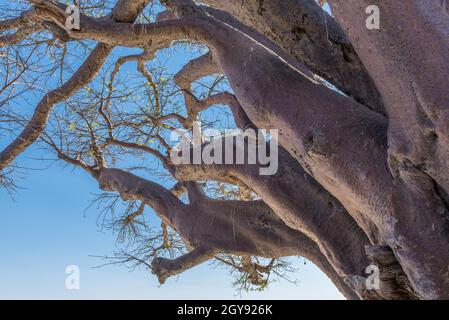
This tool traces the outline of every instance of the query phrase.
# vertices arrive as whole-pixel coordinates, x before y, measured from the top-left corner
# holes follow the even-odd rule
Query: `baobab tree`
[[[435,0],[328,0],[331,15],[313,0],[202,0],[161,0],[162,9],[149,16],[148,9],[156,3],[149,0],[94,1],[80,6],[79,27],[68,27],[67,5],[56,1],[28,0],[15,14],[0,21],[3,74],[8,75],[0,101],[4,120],[23,128],[0,154],[0,168],[5,176],[20,154],[34,142],[44,145],[62,161],[82,169],[98,181],[100,188],[130,202],[128,214],[120,221],[124,234],[137,231],[146,206],[151,207],[163,222],[162,233],[153,249],[173,247],[182,242],[188,249],[169,258],[160,256],[153,250],[151,263],[131,254],[119,257],[147,264],[163,283],[168,278],[215,257],[244,272],[256,284],[283,256],[300,255],[315,263],[348,299],[449,299],[449,170],[449,92],[448,88],[449,16],[447,1]],[[238,128],[279,129],[279,167],[275,175],[260,175],[262,163],[226,164],[175,164],[168,155],[174,147],[169,138],[169,131],[176,129],[192,130],[195,120],[216,105],[227,106]],[[44,92],[31,117],[18,116],[11,108],[12,101],[28,90],[35,89],[32,48],[44,46],[48,48],[63,47],[54,64],[61,65],[69,50],[85,50],[84,43],[97,42],[69,78],[48,92]],[[202,52],[173,75],[171,85],[147,67],[159,52],[179,43],[184,46],[198,45]],[[160,164],[174,188],[164,187],[157,178],[131,172],[148,164],[125,164],[131,156]],[[132,63],[143,82],[117,84],[123,65]],[[142,50],[118,57],[107,71],[104,67],[113,49],[118,46]],[[370,286],[365,277],[368,266],[378,267],[378,285]],[[371,12],[379,17],[378,28],[367,27]],[[206,77],[208,84],[199,91],[193,84]],[[138,96],[146,102],[134,101],[131,107],[127,99]],[[206,189],[211,182],[220,187],[211,193]],[[264,266],[255,257],[267,258],[271,262]],[[64,112],[55,112],[55,106],[63,102]],[[177,105],[176,91],[181,94],[182,108]],[[257,139],[258,148],[269,142]],[[28,80],[19,86],[16,82],[24,77]],[[207,148],[207,143],[195,148]]]

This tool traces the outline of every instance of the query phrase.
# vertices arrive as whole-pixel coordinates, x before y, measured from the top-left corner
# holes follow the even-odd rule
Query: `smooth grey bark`
[[[403,267],[409,275],[414,272],[420,277],[414,281],[415,288],[425,295],[436,297],[445,297],[446,280],[443,276],[449,257],[443,253],[429,261],[428,252],[444,250],[449,244],[445,215],[447,211],[444,204],[433,186],[428,185],[426,193],[414,192],[413,197],[403,187],[401,194],[394,192],[393,182],[387,165],[386,120],[352,101],[334,93],[288,67],[268,53],[255,50],[243,52],[243,47],[237,50],[228,51],[225,39],[222,45],[216,52],[238,98],[249,117],[259,128],[280,128],[280,143],[329,191],[348,209],[364,230],[368,232],[370,223],[375,223],[380,231],[379,239],[392,247],[401,260]],[[430,278],[429,282],[438,283],[443,289],[442,295],[430,290],[423,278]],[[389,196],[394,193],[400,197],[392,201]],[[235,68],[239,61],[247,68]],[[414,230],[417,225],[421,225],[419,234]],[[246,59],[251,53],[251,63]],[[231,38],[228,33],[223,39]],[[267,75],[276,75],[270,79]]]
[[[449,94],[448,86],[449,64],[449,22],[446,2],[437,0],[421,1],[412,0],[403,2],[389,0],[375,1],[332,1],[328,1],[339,22],[347,33],[362,60],[372,76],[383,97],[390,122],[388,130],[388,160],[391,172],[394,178],[393,203],[396,212],[401,213],[396,219],[408,220],[410,224],[408,228],[396,226],[402,232],[419,233],[426,243],[432,238],[449,236],[448,216],[449,166]],[[444,247],[428,244],[427,254],[414,251],[419,246],[413,245],[406,249],[411,254],[425,263],[421,266],[403,260],[402,264],[408,264],[408,275],[421,287],[427,298],[448,297],[449,291],[449,279],[447,275],[447,262],[438,254],[428,254],[430,252],[440,252]],[[367,16],[365,11],[368,5],[377,5],[380,11],[380,30],[370,30],[364,27]],[[439,270],[433,270],[436,280],[426,280],[426,264],[440,264]],[[429,208],[434,211],[433,217],[439,217],[437,223],[435,218],[430,219]]]
[[[447,8],[444,1],[436,0],[423,1],[411,0],[404,3],[390,0],[382,1],[351,1],[329,1],[340,23],[353,41],[354,45],[380,90],[385,101],[390,122],[389,133],[389,154],[391,158],[392,172],[405,170],[400,166],[413,166],[428,174],[447,191],[449,190],[449,174],[447,158],[449,154],[449,130],[447,125],[449,118],[449,106],[448,83],[449,66],[447,62],[449,57],[449,22]],[[368,5],[377,5],[380,11],[380,30],[369,30],[363,27],[367,16],[365,10]]]
[[[381,97],[370,76],[343,30],[336,22],[334,18],[320,8],[314,0],[268,0],[264,1],[256,0],[201,0],[201,2],[230,13],[237,19],[258,31],[306,66],[313,72],[335,85],[339,89],[359,102],[382,114],[386,114]]]

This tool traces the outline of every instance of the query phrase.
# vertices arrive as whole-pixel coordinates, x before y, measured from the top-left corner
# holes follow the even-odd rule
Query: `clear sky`
[[[116,238],[111,231],[102,229],[97,220],[99,212],[95,207],[86,211],[94,194],[99,192],[98,186],[94,180],[84,172],[56,164],[46,168],[47,163],[37,160],[43,153],[34,145],[19,157],[18,165],[32,169],[23,172],[22,177],[18,182],[20,188],[12,195],[0,188],[0,299],[201,299],[342,299],[342,296],[325,275],[309,262],[305,265],[303,259],[296,259],[298,271],[289,277],[300,281],[295,285],[284,280],[273,283],[266,291],[245,293],[241,296],[236,296],[236,290],[231,286],[233,278],[223,268],[213,268],[206,263],[167,281],[163,286],[159,286],[156,278],[147,270],[137,269],[131,272],[126,267],[114,266],[95,267],[105,262],[93,256],[101,256],[111,254],[116,247]],[[80,290],[68,290],[65,286],[66,277],[65,270],[68,265],[76,265],[80,267]],[[171,66],[175,71],[190,57],[175,55]],[[40,97],[28,97],[28,105],[24,106],[26,113],[32,110]],[[0,149],[9,142],[11,137],[1,136]],[[1,5],[6,4],[5,0],[0,0]]]
[[[165,285],[159,286],[155,277],[146,270],[135,270],[131,272],[124,267],[112,266],[93,268],[104,262],[94,256],[109,254],[115,249],[115,236],[109,231],[102,232],[96,221],[99,213],[93,208],[85,212],[93,193],[98,193],[98,187],[91,177],[80,171],[55,165],[48,169],[32,171],[19,183],[24,188],[18,190],[13,199],[4,190],[0,191],[0,253],[0,298],[5,299],[17,298],[34,299],[54,298],[59,299],[209,299],[233,299],[238,297],[231,285],[232,279],[224,269],[219,268],[213,269],[206,263],[182,274],[178,278],[169,279]],[[342,297],[329,280],[311,262],[304,265],[302,259],[298,263],[298,272],[291,277],[299,280],[298,284],[292,284],[284,280],[272,284],[266,291],[243,294],[242,298],[253,299],[330,299]],[[66,290],[65,285],[65,268],[69,265],[79,265],[81,273],[80,290]],[[29,158],[36,155],[35,148],[31,148],[21,159],[20,164],[35,168],[42,168],[41,164]]]

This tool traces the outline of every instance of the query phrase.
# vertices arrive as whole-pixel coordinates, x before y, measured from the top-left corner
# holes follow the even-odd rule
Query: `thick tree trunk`
[[[343,92],[365,105],[380,113],[385,113],[381,98],[371,78],[356,53],[349,40],[341,28],[330,15],[323,11],[314,0],[268,0],[264,1],[256,0],[203,0],[203,2],[214,7],[228,12],[236,18],[264,35],[309,68],[313,72],[330,82]]]
[[[405,188],[399,193],[401,186],[394,186],[387,166],[386,151],[386,120],[374,114],[353,102],[336,94],[304,77],[273,58],[270,54],[255,50],[244,52],[243,46],[238,50],[227,51],[225,43],[222,48],[216,52],[238,98],[249,117],[259,128],[280,128],[280,142],[305,168],[351,212],[360,225],[368,234],[371,222],[377,225],[380,233],[379,240],[384,241],[391,246],[400,258],[404,268],[409,275],[415,274],[414,286],[426,297],[446,297],[445,288],[448,288],[444,275],[449,260],[449,256],[443,253],[430,259],[428,252],[443,251],[449,244],[446,220],[447,211],[434,186],[420,183],[426,188],[426,193],[419,193],[420,188],[415,187],[416,191],[410,196]],[[245,69],[234,67],[240,63],[246,65]],[[390,194],[395,194],[399,198],[391,199]],[[434,290],[430,290],[432,286],[427,282],[434,283]],[[270,80],[267,75],[277,75]],[[437,293],[437,287],[441,287],[441,293]],[[366,219],[371,219],[370,223],[366,223]],[[420,233],[415,232],[418,226]]]
[[[447,123],[449,122],[449,96],[448,92],[449,58],[449,22],[446,1],[436,0],[421,1],[415,0],[400,2],[392,0],[360,1],[331,1],[333,11],[353,42],[356,49],[380,90],[385,101],[390,122],[389,133],[389,151],[393,172],[407,170],[407,167],[413,166],[429,175],[448,192],[449,189],[449,131]],[[370,5],[377,5],[380,11],[380,30],[370,30],[364,27],[367,16],[365,9]]]
[[[372,76],[384,99],[389,118],[388,143],[389,164],[394,180],[393,202],[397,218],[407,223],[407,227],[396,224],[393,233],[402,233],[419,234],[428,251],[418,251],[419,244],[402,244],[396,239],[390,239],[397,244],[403,265],[408,264],[408,274],[421,289],[427,298],[448,297],[449,293],[448,262],[440,256],[447,246],[429,239],[448,238],[449,234],[448,224],[449,158],[449,91],[448,86],[449,64],[449,22],[446,1],[433,0],[425,1],[413,0],[402,2],[392,0],[372,1],[329,1],[338,20],[350,37],[358,53]],[[380,11],[380,30],[368,30],[365,26],[366,15],[365,10],[370,5],[377,5]],[[432,280],[428,279],[427,264],[439,265],[438,269],[433,270]],[[414,259],[423,260],[423,265],[417,265],[404,256],[412,255]]]

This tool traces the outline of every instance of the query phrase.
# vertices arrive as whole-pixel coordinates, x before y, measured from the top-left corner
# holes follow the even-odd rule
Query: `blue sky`
[[[131,272],[125,267],[114,266],[94,267],[101,265],[103,261],[95,257],[110,254],[116,249],[116,237],[111,231],[102,229],[97,220],[99,212],[95,207],[86,211],[94,194],[99,192],[96,182],[84,172],[57,163],[48,168],[46,163],[35,159],[44,155],[37,146],[33,146],[20,156],[17,163],[23,167],[32,168],[21,173],[22,178],[17,181],[20,187],[12,196],[3,189],[0,189],[0,299],[232,299],[236,298],[257,299],[342,299],[341,295],[326,276],[309,262],[304,266],[304,260],[296,259],[298,271],[289,278],[300,280],[298,284],[292,284],[284,280],[273,283],[266,291],[245,293],[241,296],[236,296],[236,292],[232,285],[232,278],[224,268],[213,268],[207,263],[186,272],[176,278],[169,279],[164,286],[159,286],[157,279],[146,270],[137,269]],[[65,286],[66,275],[65,268],[69,265],[78,265],[81,273],[80,290],[67,290]],[[170,68],[176,71],[190,58],[187,54],[177,53],[171,57]],[[22,111],[26,114],[32,111],[41,96],[29,95]],[[12,137],[0,136],[0,148],[6,145]],[[113,56],[126,53],[124,49],[118,49]],[[4,0],[0,0],[0,4],[5,5]]]
[[[93,256],[109,254],[114,250],[116,239],[110,231],[102,231],[96,222],[98,213],[95,209],[85,210],[92,198],[91,194],[99,192],[97,186],[91,177],[83,172],[55,164],[47,170],[30,171],[20,183],[23,188],[14,195],[14,200],[4,190],[0,191],[0,250],[1,254],[0,273],[0,299],[28,299],[216,299],[230,299],[239,298],[231,285],[232,279],[225,270],[220,268],[214,269],[207,263],[184,273],[177,278],[169,279],[165,285],[159,286],[155,277],[145,270],[135,270],[131,272],[127,268],[116,266],[94,267],[102,264],[102,260]],[[298,272],[291,276],[300,282],[295,285],[284,280],[278,283],[273,283],[265,292],[253,292],[243,294],[242,298],[253,299],[325,299],[343,298],[330,281],[311,262],[304,265],[302,258],[298,263]],[[66,290],[65,285],[65,268],[69,265],[79,265],[81,273],[80,290]],[[20,164],[35,168],[42,167],[38,162],[28,158],[36,156],[37,151],[31,148],[21,158]]]

